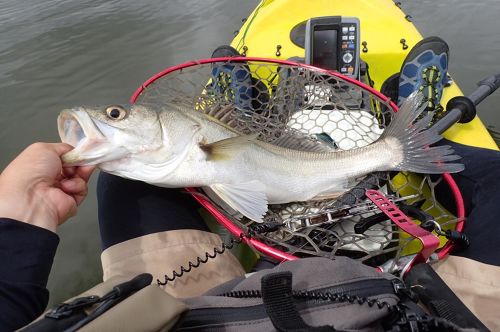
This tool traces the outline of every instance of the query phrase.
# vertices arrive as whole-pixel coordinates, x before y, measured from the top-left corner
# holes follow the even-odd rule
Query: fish
[[[449,146],[428,146],[442,139],[440,134],[428,127],[433,115],[423,113],[425,108],[421,94],[413,94],[407,99],[380,137],[374,142],[366,146],[344,151],[324,150],[305,151],[292,146],[282,146],[259,140],[258,133],[243,135],[218,119],[189,107],[178,105],[112,105],[104,107],[79,107],[63,110],[58,117],[58,129],[61,141],[71,145],[75,148],[62,156],[63,164],[76,166],[96,165],[103,171],[129,179],[138,180],[157,186],[172,188],[195,187],[207,188],[223,202],[244,216],[257,222],[262,222],[270,204],[297,202],[335,197],[350,189],[360,177],[376,171],[407,171],[427,174],[454,173],[465,169],[462,164],[454,161],[460,159]]]

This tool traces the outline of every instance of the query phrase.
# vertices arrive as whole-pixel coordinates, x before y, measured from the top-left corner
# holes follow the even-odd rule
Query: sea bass
[[[126,107],[116,105],[100,108],[76,108],[62,111],[58,118],[58,130],[62,141],[76,147],[61,157],[66,165],[97,165],[104,171],[123,177],[142,181],[162,187],[207,187],[229,206],[250,219],[260,222],[267,210],[267,205],[297,201],[305,201],[338,195],[348,190],[357,178],[375,171],[409,171],[421,173],[431,173],[458,172],[464,169],[462,164],[449,162],[459,159],[449,146],[428,147],[442,138],[434,130],[427,130],[432,115],[428,114],[415,121],[425,109],[425,104],[419,107],[422,97],[414,94],[404,104],[379,139],[370,145],[346,151],[316,152],[293,149],[267,143],[259,140],[257,135],[242,135],[218,120],[195,110],[171,105],[162,106],[157,109],[137,104]]]

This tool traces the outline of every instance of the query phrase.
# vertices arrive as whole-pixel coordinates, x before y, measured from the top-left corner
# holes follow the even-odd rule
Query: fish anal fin
[[[268,210],[268,201],[265,192],[265,186],[260,182],[256,180],[234,184],[215,184],[210,186],[210,189],[223,201],[233,209],[239,212],[246,217],[257,222],[263,222],[262,218]]]
[[[330,200],[336,199],[342,195],[344,193],[342,192],[332,192],[330,193],[325,193],[317,195],[310,199],[311,201],[315,201]]]
[[[348,190],[352,189],[359,181],[358,179],[346,178],[338,180],[334,183],[331,183],[331,187],[327,190],[323,191],[319,194],[308,200],[316,201],[327,200],[331,200],[339,198],[342,195]]]
[[[240,152],[247,147],[248,147],[249,143],[257,139],[258,133],[255,134],[233,137],[207,144],[200,143],[200,147],[207,155],[207,160],[225,160],[230,159],[232,155],[234,155]]]

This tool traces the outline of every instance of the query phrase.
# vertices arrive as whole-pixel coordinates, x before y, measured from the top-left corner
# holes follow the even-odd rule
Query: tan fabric
[[[188,309],[186,305],[177,300],[154,285],[143,289],[127,298],[110,309],[104,314],[82,327],[79,331],[84,332],[117,331],[123,332],[142,331],[168,331],[178,322],[180,315]]]
[[[178,321],[182,313],[189,309],[186,305],[165,292],[155,285],[150,285],[131,295],[108,310],[105,314],[101,315],[78,330],[83,332],[106,331],[118,331],[122,332],[133,331],[169,331]],[[64,302],[69,303],[75,299],[92,295],[102,297],[111,291],[117,285],[130,280],[132,278],[126,277],[115,276],[72,298]],[[32,325],[45,318],[46,312],[29,324]],[[89,314],[100,305],[100,303],[84,310]],[[129,318],[134,316],[134,320]]]
[[[454,256],[449,256],[446,260],[434,266],[435,270],[446,283],[456,294],[469,309],[492,331],[500,331],[500,267],[481,263],[470,259]]]
[[[187,268],[189,261],[195,262],[198,256],[205,257],[206,252],[213,253],[214,247],[221,248],[222,240],[218,235],[197,230],[175,230],[146,235],[117,244],[107,249],[102,253],[101,258],[103,269],[103,277],[104,281],[117,276],[123,276],[131,278],[141,273],[151,273],[155,283],[157,278],[163,281],[165,274],[172,276],[174,270],[180,272],[181,265]],[[200,295],[213,287],[237,277],[244,275],[244,270],[236,258],[229,251],[213,259],[181,277],[167,285],[165,290],[172,295],[178,297],[188,297]]]
[[[178,230],[151,234],[124,242],[111,247],[104,251],[101,257],[105,281],[116,277],[128,279],[145,272],[153,274],[154,279],[163,280],[165,274],[171,276],[173,270],[180,272],[180,266],[188,267],[188,261],[195,261],[198,256],[204,257],[205,252],[213,252],[214,247],[220,248],[222,241],[218,235],[211,233],[194,230]],[[435,270],[457,295],[484,324],[493,331],[500,331],[500,267],[485,264],[462,257],[450,256],[444,261],[434,265]],[[222,255],[177,279],[166,287],[167,292],[177,297],[184,297],[197,296],[222,283],[244,275],[244,270],[236,259],[231,253],[227,252]]]

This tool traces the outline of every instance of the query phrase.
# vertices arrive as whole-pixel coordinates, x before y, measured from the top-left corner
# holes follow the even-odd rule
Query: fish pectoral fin
[[[207,160],[219,160],[230,159],[231,155],[237,154],[247,147],[253,141],[257,139],[258,133],[254,134],[234,137],[218,141],[208,144],[204,144],[200,143],[200,147],[207,155]]]
[[[223,201],[232,208],[251,220],[258,222],[263,222],[262,218],[268,210],[268,201],[265,192],[265,187],[261,182],[254,180],[236,184],[215,184],[210,186],[210,189]]]

